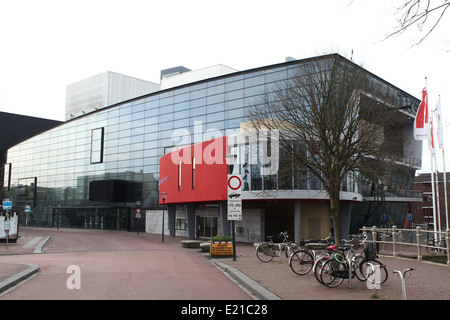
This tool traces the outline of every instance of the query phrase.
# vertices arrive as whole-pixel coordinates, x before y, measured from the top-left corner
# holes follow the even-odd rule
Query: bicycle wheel
[[[293,242],[289,242],[286,247],[285,253],[287,258],[291,257],[294,252],[295,254],[295,251],[299,250],[299,245],[297,243]]]
[[[359,268],[360,274],[365,278],[363,279],[367,280],[368,273],[368,270],[370,267],[369,263],[375,266],[379,265],[380,277],[380,284],[381,284],[387,281],[388,276],[388,272],[385,266],[380,261],[376,260],[365,260],[360,264]]]
[[[431,254],[438,254],[440,250],[439,249],[437,246],[435,241],[432,241],[434,242],[428,244],[428,246],[426,246],[426,251]],[[429,246],[433,246],[434,247],[429,247]]]
[[[321,257],[315,261],[313,269],[314,271],[315,277],[318,282],[323,284],[320,275],[321,269],[325,263],[330,257],[328,256],[323,256]]]
[[[269,262],[273,259],[276,254],[276,252],[278,249],[278,247],[270,244],[268,243],[262,243],[257,246],[256,250],[256,254],[259,260],[263,262]]]
[[[314,259],[311,253],[305,250],[298,250],[291,255],[289,261],[290,268],[291,268],[293,272],[299,275],[304,275],[308,273],[312,270],[314,263]]]
[[[330,258],[324,263],[320,271],[320,275],[321,283],[328,287],[333,288],[338,286],[345,280],[342,276],[345,272],[349,272],[344,269],[347,269],[346,264],[338,262],[335,258]]]
[[[361,271],[361,264],[365,261],[366,261],[362,255],[360,254],[359,254],[354,258],[353,262],[354,274],[355,274],[357,279],[361,281],[367,281],[366,276],[363,275]]]

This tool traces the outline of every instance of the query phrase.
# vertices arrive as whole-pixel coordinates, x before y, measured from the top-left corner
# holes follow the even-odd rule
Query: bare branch
[[[398,20],[398,28],[393,32],[386,36],[384,40],[403,33],[414,25],[418,27],[420,31],[424,31],[426,25],[430,25],[429,29],[426,32],[415,45],[419,45],[428,38],[428,37],[436,28],[441,21],[447,10],[450,6],[450,0],[444,0],[444,3],[438,4],[432,4],[432,0],[422,1],[424,0],[410,0],[405,2],[402,6],[398,8],[396,12],[400,17]],[[434,13],[433,19],[431,18]]]
[[[385,86],[369,77],[368,73],[349,61],[336,54],[325,59],[319,59],[299,66],[296,75],[289,80],[278,84],[265,95],[264,100],[258,103],[246,115],[252,120],[252,125],[255,130],[280,130],[279,144],[284,154],[283,161],[291,164],[283,167],[287,172],[279,172],[279,176],[292,177],[293,173],[307,179],[313,177],[320,181],[330,198],[332,214],[338,219],[341,185],[348,175],[358,176],[377,181],[380,176],[387,176],[392,164],[392,154],[403,150],[400,139],[401,125],[395,122],[395,114],[398,110],[390,104],[392,92]]]

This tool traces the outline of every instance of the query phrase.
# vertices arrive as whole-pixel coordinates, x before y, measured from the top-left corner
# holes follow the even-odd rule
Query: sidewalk
[[[280,300],[375,300],[372,296],[375,292],[367,288],[367,284],[356,279],[352,280],[351,289],[347,279],[338,288],[328,288],[317,282],[312,273],[302,276],[297,275],[292,272],[285,257],[275,258],[270,262],[264,263],[256,258],[254,244],[237,243],[237,259],[227,258],[211,259],[206,253],[205,256],[214,264],[242,286],[247,288],[257,299]],[[386,255],[382,255],[379,260],[386,265],[389,275],[388,279],[377,292],[380,300],[402,300],[402,291],[400,278],[392,271],[397,270],[402,271],[411,267],[417,268],[406,277],[406,291],[408,300],[450,300],[450,268],[445,265],[426,262],[419,262],[414,259],[396,258]],[[30,276],[39,271],[39,266],[26,264],[16,264],[2,263],[1,256],[15,254],[37,254],[43,251],[49,241],[54,230],[50,229],[33,230],[28,228],[27,236],[23,232],[17,243],[9,245],[7,250],[5,243],[0,243],[0,292],[4,291]],[[168,237],[166,243],[174,249],[187,250],[199,250],[197,249],[184,249],[179,243],[180,239]],[[159,237],[147,234],[140,235],[149,240],[147,246],[151,246],[154,241],[159,242]],[[64,251],[64,247],[60,247],[52,242],[52,248]]]
[[[288,300],[377,300],[373,297],[374,290],[368,289],[366,283],[354,278],[350,286],[347,279],[338,288],[328,288],[318,282],[312,272],[306,275],[300,276],[293,273],[289,266],[288,261],[285,257],[279,258],[274,258],[271,262],[265,263],[258,260],[255,254],[255,247],[251,244],[245,244],[237,243],[237,257],[236,262],[231,258],[211,259],[219,261],[219,266],[232,276],[236,269],[246,276],[239,281],[245,285],[249,277],[255,286],[269,291],[277,299]],[[402,272],[406,269],[412,267],[417,268],[405,277],[407,300],[450,300],[450,268],[445,265],[427,262],[420,262],[414,259],[387,256],[382,254],[379,259],[388,268],[388,279],[377,292],[378,300],[402,300],[402,290],[400,277],[393,270],[398,270]],[[266,296],[261,299],[269,299],[273,296]]]
[[[5,291],[36,273],[40,270],[39,266],[31,264],[20,264],[2,263],[1,256],[8,255],[28,254],[35,253],[41,253],[51,238],[51,237],[43,234],[41,230],[34,231],[30,229],[26,231],[26,235],[22,233],[16,243],[8,243],[7,247],[5,242],[0,243],[0,293]]]

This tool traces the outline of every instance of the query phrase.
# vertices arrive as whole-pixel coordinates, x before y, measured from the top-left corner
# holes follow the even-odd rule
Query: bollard
[[[421,238],[421,228],[419,225],[416,229],[416,233],[417,249],[417,259],[418,261],[422,261],[421,248],[421,242],[420,244]]]
[[[281,265],[282,263],[282,245],[280,244],[278,244],[279,252],[279,259],[280,257],[279,262]]]
[[[380,270],[379,271],[380,266],[378,265],[374,265],[370,262],[368,263],[369,267],[366,272],[367,272],[366,276],[368,289],[374,289],[374,297],[378,297],[377,293],[377,289],[381,289]]]
[[[398,274],[399,275],[401,280],[402,294],[403,300],[407,300],[406,296],[406,292],[405,279],[407,273],[412,271],[416,269],[412,267],[407,269],[405,269],[402,274],[402,272],[398,270],[394,270],[393,272]]]
[[[446,229],[446,241],[447,249],[446,247],[447,251],[447,266],[450,267],[450,229]]]
[[[393,251],[393,255],[395,258],[398,254],[397,253],[397,227],[394,225],[392,228],[392,237]]]

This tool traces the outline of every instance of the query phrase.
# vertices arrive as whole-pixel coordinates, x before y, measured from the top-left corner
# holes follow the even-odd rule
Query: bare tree
[[[260,104],[250,109],[248,115],[255,130],[272,130],[276,129],[280,131],[279,143],[281,152],[279,180],[279,188],[287,185],[280,180],[282,176],[292,179],[292,175],[307,177],[313,177],[319,181],[329,197],[336,240],[342,239],[342,226],[340,194],[343,181],[349,176],[356,176],[375,181],[380,180],[386,173],[396,151],[402,148],[401,143],[392,130],[398,108],[394,107],[392,93],[386,86],[382,86],[362,68],[338,55],[330,55],[316,58],[299,65],[299,69],[291,79],[277,84]]]
[[[440,23],[450,5],[450,0],[440,0],[436,1],[430,0],[407,0],[397,9],[396,14],[398,17],[398,25],[397,29],[386,37],[387,38],[401,34],[413,26],[417,26],[420,30],[425,32],[425,33],[416,44],[422,43]]]

